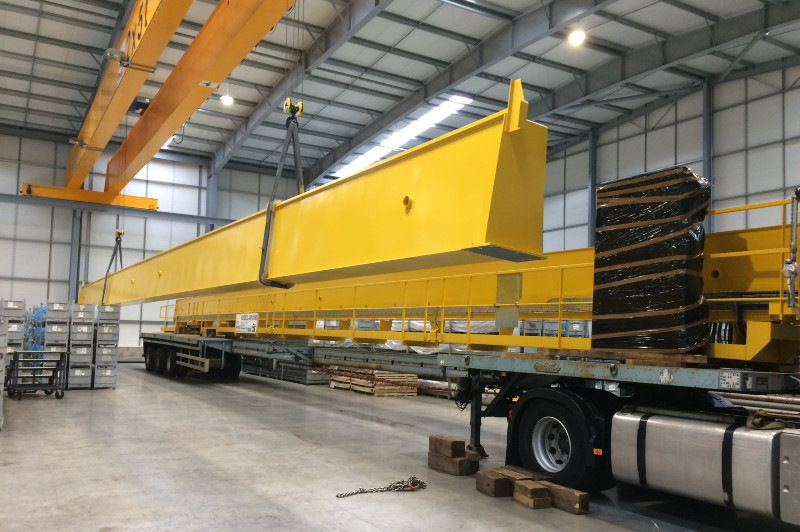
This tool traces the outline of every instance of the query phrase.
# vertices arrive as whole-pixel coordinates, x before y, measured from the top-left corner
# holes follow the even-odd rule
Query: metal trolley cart
[[[34,393],[41,390],[47,395],[55,394],[56,398],[60,399],[64,397],[65,382],[66,352],[28,351],[16,351],[11,355],[7,378],[7,392],[9,397],[22,398],[23,393]]]

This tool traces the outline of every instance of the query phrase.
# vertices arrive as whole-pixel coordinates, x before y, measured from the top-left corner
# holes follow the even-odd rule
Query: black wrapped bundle
[[[703,298],[702,272],[704,241],[703,220],[709,203],[710,188],[706,180],[697,176],[685,167],[676,167],[598,186],[597,205],[592,335],[592,347],[606,349],[652,349],[688,352],[705,344],[709,338],[708,307]]]

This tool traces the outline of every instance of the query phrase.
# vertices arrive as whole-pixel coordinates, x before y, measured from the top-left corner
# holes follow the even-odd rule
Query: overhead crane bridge
[[[546,129],[529,121],[519,80],[511,85],[508,109],[380,162],[358,173],[304,193],[83,286],[80,303],[121,304],[176,299],[173,324],[160,333],[142,334],[147,370],[174,376],[193,370],[239,374],[243,359],[301,360],[318,365],[399,369],[439,378],[458,378],[460,400],[471,402],[471,447],[480,452],[480,418],[498,415],[509,419],[507,461],[545,472],[561,483],[586,489],[605,489],[616,479],[752,511],[799,525],[800,441],[797,420],[778,415],[769,418],[787,428],[758,431],[743,412],[713,392],[797,393],[800,340],[796,303],[796,199],[708,211],[710,217],[757,208],[777,211],[774,226],[706,234],[702,263],[702,290],[711,310],[706,322],[717,325],[709,341],[688,349],[657,349],[645,344],[636,349],[593,348],[591,336],[573,336],[561,328],[564,322],[590,324],[597,315],[594,308],[596,249],[588,248],[546,253],[541,251]],[[555,322],[553,335],[526,334],[524,325],[531,322]],[[432,348],[423,354],[384,349],[387,340],[412,348]],[[482,408],[481,396],[488,385],[500,390],[492,404]],[[360,350],[335,345],[345,341],[361,344]],[[632,218],[631,227],[648,225]]]

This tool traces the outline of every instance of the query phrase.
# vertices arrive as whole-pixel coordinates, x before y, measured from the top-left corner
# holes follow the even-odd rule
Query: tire
[[[161,375],[165,373],[166,369],[168,350],[164,348],[159,348],[156,352],[157,363],[156,364],[155,373]]]
[[[164,372],[166,376],[172,378],[176,377],[177,371],[176,356],[176,352],[173,350],[168,350],[165,355],[165,365]]]
[[[145,368],[147,372],[151,373],[155,371],[158,365],[158,350],[154,347],[149,345],[145,347],[144,352],[145,364]]]
[[[45,395],[49,396],[53,394],[54,392],[54,390],[46,390],[44,391]]]
[[[598,491],[610,487],[614,483],[609,470],[589,467],[587,458],[591,450],[586,418],[553,401],[539,401],[532,404],[523,412],[518,433],[518,446],[524,467],[550,476],[554,482],[568,487],[586,491]]]
[[[64,391],[60,390],[57,390],[55,393],[55,397],[58,399],[62,399],[64,396]]]
[[[181,378],[185,378],[188,373],[189,369],[187,366],[179,365],[176,364],[176,377]]]
[[[222,374],[227,377],[235,378],[239,376],[242,366],[242,361],[240,356],[236,355],[230,355],[227,359],[227,363],[225,367],[222,371]]]

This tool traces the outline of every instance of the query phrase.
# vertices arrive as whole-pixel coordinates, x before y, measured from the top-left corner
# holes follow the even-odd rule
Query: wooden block
[[[480,453],[474,451],[468,450],[466,450],[465,453],[466,457],[472,462],[480,462],[481,458],[481,457]]]
[[[548,488],[541,483],[531,480],[516,480],[514,483],[514,492],[534,499],[539,498],[549,497]]]
[[[465,457],[465,441],[439,435],[434,435],[429,437],[429,452],[447,457]]]
[[[474,463],[469,461],[466,457],[447,457],[435,453],[429,452],[428,457],[428,464],[429,468],[456,476],[465,476],[474,473],[476,470]]]
[[[493,470],[487,470],[485,471],[478,471],[476,477],[476,486],[477,490],[490,496],[495,497],[504,497],[513,495],[513,480]]]
[[[537,481],[550,479],[547,475],[541,473],[535,472],[516,466],[502,466],[504,467],[493,468],[492,470],[496,471],[514,480],[533,480]]]
[[[588,493],[562,486],[546,481],[539,482],[547,488],[550,499],[551,497],[552,506],[561,510],[574,514],[585,514],[589,512],[589,495]]]
[[[515,491],[513,496],[514,500],[530,508],[535,509],[546,509],[551,507],[551,500],[549,497],[533,498],[517,492]]]

